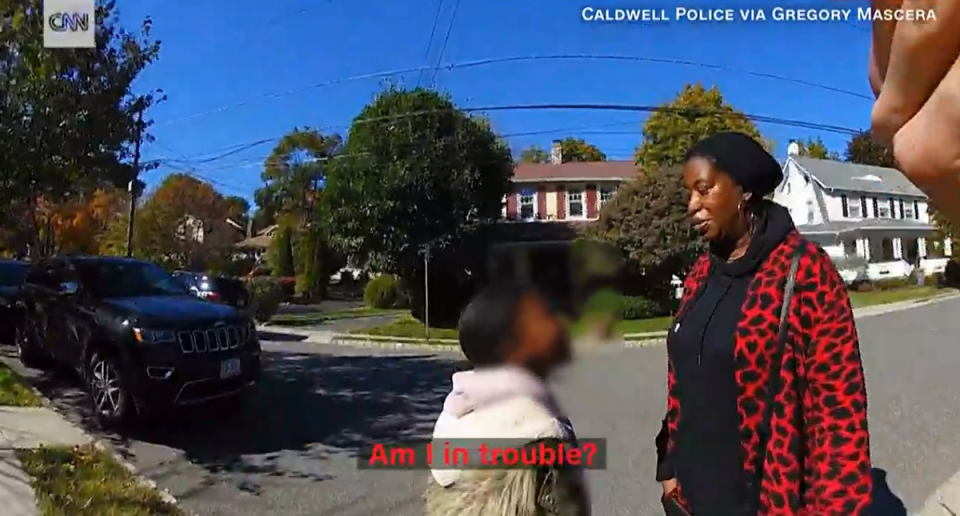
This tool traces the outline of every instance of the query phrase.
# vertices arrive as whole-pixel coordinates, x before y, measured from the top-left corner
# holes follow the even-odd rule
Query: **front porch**
[[[927,276],[943,272],[952,252],[951,240],[936,238],[932,228],[923,230],[906,229],[902,230],[862,228],[834,233],[803,233],[806,238],[819,244],[836,262],[845,281],[869,280],[873,281],[892,278],[907,278],[918,268]]]

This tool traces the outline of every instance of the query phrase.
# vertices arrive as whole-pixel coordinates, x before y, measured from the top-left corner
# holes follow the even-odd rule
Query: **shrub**
[[[368,306],[376,308],[391,308],[395,306],[400,298],[400,285],[397,277],[389,274],[381,274],[375,278],[371,279],[364,288],[364,301]]]
[[[661,308],[657,302],[638,296],[621,296],[621,317],[625,320],[631,320],[646,319],[658,316],[662,312]]]
[[[951,260],[946,263],[943,275],[943,286],[954,288],[960,287],[960,262],[955,260]]]
[[[645,319],[659,316],[667,312],[660,303],[641,296],[626,296],[608,288],[595,291],[585,302],[582,310],[585,316],[593,317],[604,315],[610,315],[617,319],[630,320]]]
[[[277,278],[277,282],[281,290],[282,300],[283,302],[287,301],[295,295],[296,289],[297,278],[293,276]]]
[[[877,280],[873,282],[874,288],[878,290],[892,290],[904,288],[915,284],[915,281],[912,282],[910,277],[899,277],[895,278],[888,278]]]
[[[284,288],[279,279],[268,277],[257,277],[244,280],[250,293],[251,301],[248,310],[249,315],[257,321],[262,323],[268,321],[277,311],[284,298]]]

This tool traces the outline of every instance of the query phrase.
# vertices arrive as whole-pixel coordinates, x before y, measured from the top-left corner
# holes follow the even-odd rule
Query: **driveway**
[[[156,429],[132,439],[112,439],[142,472],[172,492],[190,512],[203,515],[359,515],[422,516],[420,497],[427,476],[426,472],[356,470],[356,451],[364,442],[427,437],[456,365],[454,356],[339,347],[264,341],[266,374],[256,413],[242,422],[207,414],[190,414],[185,423]],[[955,434],[960,420],[960,300],[953,300],[861,320],[859,325],[869,392],[872,450],[878,483],[876,515],[903,515],[922,506],[926,497],[960,468],[960,448]],[[664,407],[665,353],[662,347],[632,349],[610,348],[581,361],[557,381],[559,393],[581,437],[604,437],[609,441],[608,470],[589,473],[596,515],[659,515],[654,470],[653,438],[658,430]],[[78,422],[85,419],[77,390],[33,373],[37,384]]]

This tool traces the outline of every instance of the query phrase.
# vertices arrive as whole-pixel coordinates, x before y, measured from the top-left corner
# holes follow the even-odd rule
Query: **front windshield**
[[[119,297],[133,297],[175,295],[189,295],[190,293],[184,285],[161,267],[150,263],[138,262],[105,262],[78,263],[76,268],[84,288],[92,293],[96,297],[104,298]]]
[[[22,286],[27,268],[26,264],[16,263],[0,263],[0,287]]]

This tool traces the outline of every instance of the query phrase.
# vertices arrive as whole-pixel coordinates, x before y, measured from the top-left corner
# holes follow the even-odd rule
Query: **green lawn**
[[[277,314],[270,319],[269,323],[274,325],[283,326],[294,327],[318,325],[334,320],[351,319],[365,317],[389,315],[400,315],[406,312],[404,310],[369,308],[367,307],[361,307],[353,309],[324,312],[318,311],[314,312],[300,313]]]
[[[886,290],[880,290],[868,292],[849,292],[851,303],[855,308],[913,300],[919,300],[932,297],[947,292],[942,289],[937,289],[933,287],[922,287],[917,286]]]
[[[350,333],[369,335],[420,338],[426,338],[426,330],[423,323],[409,316],[406,316],[395,322],[380,326],[369,328],[355,330]],[[446,329],[430,328],[428,336],[432,339],[458,339],[458,333],[456,329]]]
[[[900,289],[866,292],[849,292],[851,302],[854,308],[912,300],[921,300],[943,293],[945,291],[931,287],[907,287]],[[355,330],[351,333],[359,334],[416,338],[425,338],[425,332],[423,323],[407,316],[398,321],[390,324],[369,328]],[[672,323],[672,317],[661,317],[648,319],[618,321],[613,330],[618,334],[630,334],[667,331]],[[430,339],[458,339],[457,329],[442,329],[430,328]],[[576,321],[570,324],[571,333],[578,335],[586,330],[586,322]]]
[[[142,485],[121,465],[106,453],[100,451],[91,445],[75,447],[45,447],[29,450],[19,450],[17,454],[26,473],[30,475],[40,513],[44,516],[76,516],[89,515],[132,516],[183,516],[182,510],[165,502],[157,491]]]
[[[40,398],[30,386],[17,374],[4,364],[0,364],[0,405],[7,406],[34,407],[42,406],[42,402]]]

